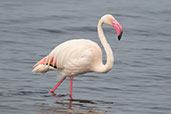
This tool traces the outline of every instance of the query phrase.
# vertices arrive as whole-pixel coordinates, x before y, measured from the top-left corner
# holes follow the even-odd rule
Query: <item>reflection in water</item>
[[[39,114],[102,114],[113,113],[110,111],[98,109],[93,105],[101,104],[99,103],[113,104],[113,102],[107,102],[99,101],[95,101],[80,99],[64,99],[60,100],[60,97],[64,98],[64,97],[68,95],[56,95],[55,97],[57,100],[55,102],[56,105],[54,106],[55,105],[48,107],[48,106],[41,108]]]

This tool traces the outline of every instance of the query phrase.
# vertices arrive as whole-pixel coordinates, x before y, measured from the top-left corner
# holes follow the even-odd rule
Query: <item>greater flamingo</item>
[[[59,45],[49,53],[49,55],[45,57],[35,64],[34,67],[35,67],[32,72],[39,72],[44,74],[46,72],[51,70],[56,71],[60,74],[61,78],[61,80],[56,84],[52,90],[50,90],[50,93],[54,94],[54,92],[59,85],[67,78],[65,77],[70,77],[70,90],[69,95],[72,100],[72,89],[73,77],[79,74],[81,74],[89,72],[96,72],[105,73],[112,69],[114,60],[113,54],[112,50],[105,37],[104,34],[102,27],[103,24],[106,24],[115,28],[118,38],[118,40],[120,40],[122,35],[122,27],[118,22],[112,15],[108,14],[107,14],[103,16],[102,16],[97,25],[98,35],[102,45],[103,45],[107,58],[107,60],[106,64],[103,64],[102,59],[102,53],[101,49],[96,42],[90,41],[92,40],[82,39],[75,39],[67,41]]]

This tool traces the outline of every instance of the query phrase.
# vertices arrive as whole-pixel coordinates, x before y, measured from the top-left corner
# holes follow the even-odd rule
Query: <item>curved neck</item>
[[[105,37],[104,34],[102,27],[103,25],[103,21],[100,19],[97,26],[98,31],[98,35],[102,45],[103,45],[107,58],[107,61],[105,65],[102,63],[102,65],[97,68],[98,72],[105,72],[103,73],[107,72],[112,69],[114,60],[113,54],[112,50]]]

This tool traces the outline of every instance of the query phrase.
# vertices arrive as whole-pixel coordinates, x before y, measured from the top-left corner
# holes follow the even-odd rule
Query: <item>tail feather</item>
[[[45,63],[47,58],[45,56],[44,58],[37,62],[34,66],[35,67],[41,64],[44,64]]]
[[[32,72],[36,72],[47,73],[45,72],[49,71],[49,67],[46,65],[41,64],[37,66],[32,70]]]
[[[44,57],[44,58],[37,62],[34,66],[35,67],[41,64],[44,64],[47,65],[45,64],[52,65],[56,66],[56,62],[53,61],[53,57],[49,58],[51,57]]]
[[[53,67],[50,66],[48,66],[53,64],[53,57],[49,57],[49,56],[45,57],[36,63],[34,66],[35,68],[32,70],[32,72],[41,72],[41,73],[46,73],[47,71],[49,71],[49,70],[53,70]],[[55,66],[56,64],[54,64]],[[56,62],[55,63],[56,63]]]

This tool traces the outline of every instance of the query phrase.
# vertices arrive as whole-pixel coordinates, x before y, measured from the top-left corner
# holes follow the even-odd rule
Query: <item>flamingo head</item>
[[[122,36],[123,31],[122,27],[119,23],[112,15],[108,14],[106,15],[105,15],[101,18],[103,21],[103,23],[108,24],[106,25],[113,26],[115,28],[118,38],[118,40],[120,40]]]

